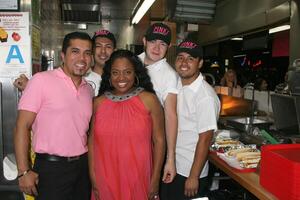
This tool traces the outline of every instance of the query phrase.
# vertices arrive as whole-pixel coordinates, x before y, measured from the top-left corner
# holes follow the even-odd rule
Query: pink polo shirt
[[[78,89],[77,90],[70,77],[65,74],[61,68],[59,68],[54,70],[35,74],[28,83],[26,88],[20,100],[18,109],[33,112],[37,114],[34,122],[32,126],[33,135],[33,139],[32,143],[34,151],[38,153],[45,153],[63,156],[76,156],[87,152],[87,133],[92,112],[92,103],[93,91],[89,84],[83,79]]]

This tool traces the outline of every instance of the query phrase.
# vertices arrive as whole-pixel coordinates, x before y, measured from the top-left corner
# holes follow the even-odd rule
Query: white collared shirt
[[[220,102],[213,88],[204,80],[202,75],[200,74],[194,82],[193,81],[190,85],[182,86],[180,79],[178,82],[177,111],[178,121],[178,132],[176,148],[176,163],[177,173],[183,176],[188,177],[194,160],[194,156],[198,139],[200,134],[209,130],[217,130],[217,122],[220,110]],[[200,178],[206,177],[208,174],[208,163],[207,161],[201,173]]]
[[[148,74],[150,77],[155,91],[162,106],[163,106],[168,94],[170,93],[177,94],[178,92],[177,88],[178,76],[174,69],[168,64],[165,58],[162,59],[152,64],[147,66]],[[142,61],[144,63],[145,56],[145,52],[141,54],[140,53],[139,57]]]
[[[99,91],[100,86],[102,78],[101,77],[99,74],[91,70],[89,70],[84,77],[86,81],[90,84],[94,91],[94,96],[97,96]]]

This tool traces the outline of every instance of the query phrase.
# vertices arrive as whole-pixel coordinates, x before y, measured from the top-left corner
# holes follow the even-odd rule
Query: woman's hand
[[[92,184],[92,190],[94,197],[96,200],[100,200],[100,197],[98,188]]]
[[[159,181],[151,181],[150,186],[150,190],[148,195],[148,199],[151,200],[159,200]]]

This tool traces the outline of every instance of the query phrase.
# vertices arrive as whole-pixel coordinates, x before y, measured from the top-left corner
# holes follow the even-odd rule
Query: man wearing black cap
[[[171,32],[170,28],[166,25],[162,23],[153,23],[148,29],[143,40],[145,52],[139,55],[140,58],[144,63],[148,70],[148,73],[151,78],[155,91],[161,103],[164,108],[167,145],[167,157],[163,175],[163,181],[166,183],[170,183],[173,179],[176,174],[175,161],[175,150],[177,130],[177,117],[176,110],[177,88],[176,90],[177,82],[177,74],[170,65],[166,62],[165,56],[169,47],[171,40]]]
[[[92,39],[93,43],[93,47],[94,65],[87,73],[84,77],[89,84],[91,85],[94,90],[94,95],[97,96],[98,94],[99,89],[101,81],[101,77],[105,63],[110,57],[113,52],[116,48],[116,40],[114,34],[107,30],[103,29],[100,29],[95,32],[93,37]],[[27,85],[28,79],[24,74],[23,74],[14,81],[14,86],[18,88],[19,90],[23,91]]]
[[[220,102],[214,90],[204,79],[200,72],[203,62],[203,54],[202,47],[198,44],[191,40],[185,40],[177,47],[177,55],[175,63],[176,70],[180,77],[178,84],[177,110],[178,112],[178,131],[176,149],[176,164],[177,174],[173,182],[167,185],[162,189],[161,200],[182,200],[205,196],[207,189],[207,184],[208,166],[207,157],[214,130],[217,130],[217,121],[220,109]]]
[[[95,32],[93,38],[92,37],[93,45],[93,49],[94,63],[95,63],[91,70],[88,71],[85,77],[86,81],[93,87],[96,97],[98,93],[101,81],[101,75],[103,74],[103,70],[105,63],[110,57],[113,52],[116,48],[116,40],[113,34],[109,31],[104,29],[100,29]]]

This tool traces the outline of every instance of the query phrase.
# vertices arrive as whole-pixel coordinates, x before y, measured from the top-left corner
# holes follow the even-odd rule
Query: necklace
[[[129,99],[134,96],[136,96],[145,89],[141,87],[138,87],[136,88],[130,92],[126,94],[122,95],[115,95],[111,93],[113,92],[108,91],[104,92],[104,95],[109,99],[115,102],[125,101],[125,100]]]

